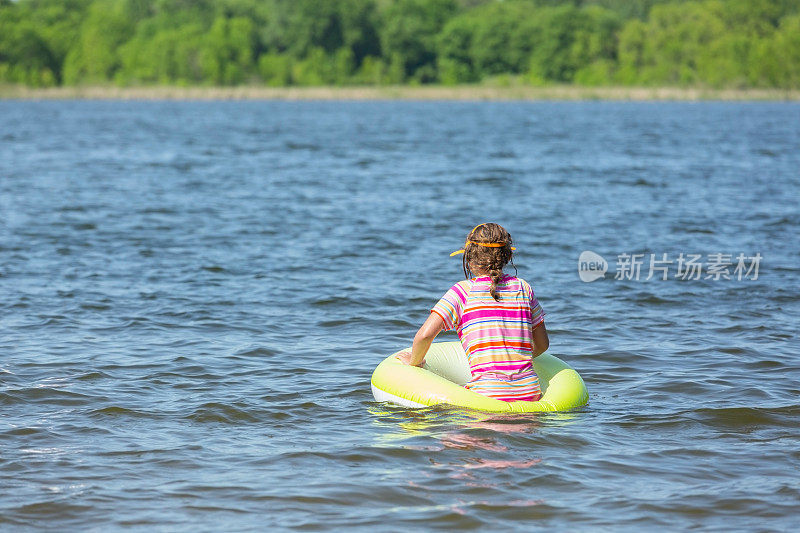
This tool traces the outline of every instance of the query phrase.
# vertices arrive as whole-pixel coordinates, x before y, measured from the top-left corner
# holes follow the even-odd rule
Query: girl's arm
[[[423,366],[425,356],[433,340],[444,327],[444,322],[438,314],[432,312],[416,334],[410,351],[404,351],[397,355],[397,358],[404,363],[413,366]]]
[[[533,344],[532,348],[533,358],[537,357],[546,351],[549,346],[549,339],[544,322],[543,322],[535,328],[532,333],[532,340]]]

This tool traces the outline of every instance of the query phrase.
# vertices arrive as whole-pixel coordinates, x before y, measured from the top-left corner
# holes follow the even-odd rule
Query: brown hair
[[[501,281],[504,266],[512,260],[512,239],[509,233],[501,226],[495,223],[486,223],[478,226],[467,236],[462,263],[465,276],[469,279],[473,274],[472,269],[488,272],[491,279],[490,294],[496,301],[500,301],[496,291],[497,284]],[[501,244],[501,246],[492,247],[480,246],[481,243]]]

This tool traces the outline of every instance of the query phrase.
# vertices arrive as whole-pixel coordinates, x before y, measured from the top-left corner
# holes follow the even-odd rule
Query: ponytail
[[[497,286],[502,279],[503,272],[501,267],[501,269],[495,269],[489,270],[489,274],[491,278],[490,294],[495,301],[500,301],[496,291]]]

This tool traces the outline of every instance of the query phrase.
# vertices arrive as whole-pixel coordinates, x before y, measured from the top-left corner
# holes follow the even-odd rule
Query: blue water
[[[4,102],[0,111],[0,530],[184,531],[478,529],[667,530],[794,530],[800,501],[800,358],[798,351],[800,232],[800,105],[777,103],[115,102]],[[518,274],[531,282],[545,310],[552,352],[579,370],[591,393],[589,406],[567,414],[489,415],[441,407],[413,411],[372,401],[369,382],[372,369],[388,354],[408,345],[434,301],[462,276],[460,260],[449,257],[475,223],[501,222],[514,236]],[[679,279],[673,263],[667,280],[646,278],[650,254],[676,260],[680,254],[761,256],[758,273],[742,279]],[[578,277],[578,256],[591,249],[610,263],[605,278],[586,284]],[[645,254],[640,279],[615,279],[620,254]]]

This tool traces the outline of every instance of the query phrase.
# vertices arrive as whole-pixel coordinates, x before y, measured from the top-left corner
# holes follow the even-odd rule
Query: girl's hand
[[[407,349],[399,352],[396,356],[400,361],[407,365],[422,367],[424,363],[425,356],[433,340],[444,327],[444,321],[437,313],[431,312],[425,322],[416,333],[411,349]],[[413,363],[412,354],[416,354],[416,358],[421,359],[417,364]]]
[[[406,365],[422,367],[424,364],[424,360],[417,365],[411,365],[411,355],[412,353],[410,349],[406,349],[396,354],[396,358]]]

